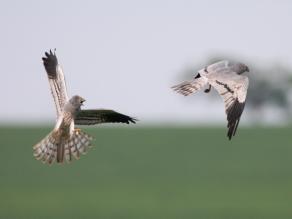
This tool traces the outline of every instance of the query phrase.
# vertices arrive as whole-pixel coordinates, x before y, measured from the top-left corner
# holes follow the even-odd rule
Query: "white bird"
[[[249,72],[249,68],[245,64],[241,63],[235,63],[225,60],[210,65],[198,71],[197,75],[190,81],[186,81],[172,87],[173,90],[185,96],[187,96],[200,90],[207,85],[209,87],[205,91],[206,93],[210,92],[212,86],[214,87],[224,100],[225,106],[225,111],[227,116],[228,126],[228,131],[227,135],[230,141],[233,135],[235,135],[242,113],[244,109],[249,81],[247,76],[241,74],[245,72]]]

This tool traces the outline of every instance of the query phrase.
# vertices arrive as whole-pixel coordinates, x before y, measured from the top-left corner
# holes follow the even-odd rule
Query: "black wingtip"
[[[130,123],[137,124],[135,123],[139,120],[137,118],[124,115],[124,119],[121,119],[124,121],[119,121],[123,123],[130,124]]]
[[[227,110],[227,114],[228,126],[227,124],[228,130],[227,135],[230,141],[232,137],[235,136],[239,123],[245,104],[244,102],[242,103],[240,102],[236,99],[233,105],[231,106],[229,110]]]
[[[137,118],[133,117],[129,117],[128,123],[126,124],[134,123],[132,124],[137,124],[135,123],[139,121]]]
[[[45,57],[42,57],[43,64],[45,68],[49,78],[52,79],[56,78],[57,71],[56,66],[57,68],[58,62],[57,57],[55,53],[56,49],[55,48],[53,53],[51,49],[50,48],[49,52],[45,52]]]
[[[137,124],[135,123],[139,120],[137,118],[128,116],[128,115],[123,114],[113,111],[115,116],[113,118],[115,119],[111,121],[114,122],[128,124],[132,124],[130,123]]]
[[[201,77],[200,73],[196,73],[198,74],[193,78],[196,79],[197,79]]]

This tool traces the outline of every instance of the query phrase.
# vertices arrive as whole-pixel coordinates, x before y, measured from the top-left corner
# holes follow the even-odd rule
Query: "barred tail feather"
[[[59,163],[63,163],[65,159],[69,164],[72,160],[74,156],[78,160],[81,154],[85,154],[91,146],[92,137],[79,129],[75,129],[69,139],[63,142],[57,140],[56,135],[53,131],[49,134],[41,141],[33,147],[34,153],[35,158],[42,161],[44,163],[51,164],[55,162]]]
[[[81,154],[86,154],[89,149],[91,146],[91,142],[93,138],[89,135],[82,131],[78,129],[75,129],[73,133],[73,134],[69,140],[65,145],[65,157],[67,162],[70,162],[72,159],[74,155],[75,159],[79,159]]]
[[[41,160],[43,163],[47,163],[50,164],[54,162],[56,158],[57,154],[56,140],[53,137],[52,132],[49,134],[41,141],[33,147],[34,153],[34,155],[37,160]]]

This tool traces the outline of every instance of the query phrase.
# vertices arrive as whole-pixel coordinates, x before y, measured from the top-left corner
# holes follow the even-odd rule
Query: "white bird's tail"
[[[85,154],[91,146],[92,137],[79,129],[75,129],[72,135],[67,139],[62,141],[57,136],[56,131],[53,131],[41,141],[33,147],[34,153],[35,158],[42,161],[44,163],[51,164],[55,162],[60,163],[64,163],[64,158],[68,163],[72,161],[73,156],[78,160],[81,154]]]

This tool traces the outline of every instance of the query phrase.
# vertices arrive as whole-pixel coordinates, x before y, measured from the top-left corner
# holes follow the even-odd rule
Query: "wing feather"
[[[213,76],[214,80],[209,80],[209,82],[217,91],[220,94],[224,101],[228,124],[227,123],[228,131],[227,135],[230,141],[233,135],[235,135],[241,116],[245,106],[246,97],[249,81],[246,76],[239,75],[234,72],[229,72],[228,75],[224,74],[217,74]]]
[[[193,93],[195,93],[200,90],[206,85],[207,85],[208,81],[205,77],[200,76],[200,74],[198,74],[194,79],[190,81],[186,81],[171,87],[173,90],[185,96],[187,96]]]
[[[57,113],[57,117],[58,117],[62,114],[63,108],[65,104],[68,100],[68,98],[65,79],[64,74],[61,67],[58,63],[58,61],[55,52],[54,53],[50,50],[49,52],[45,52],[45,57],[42,58],[45,69],[46,70],[50,86],[51,91],[55,104]]]
[[[75,117],[75,124],[78,125],[91,125],[105,123],[125,123],[127,124],[132,123],[136,123],[137,119],[131,117],[117,112],[112,110],[100,109],[88,109],[86,110],[82,110],[78,111]]]

